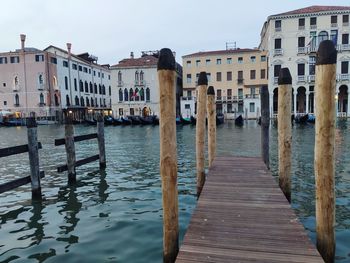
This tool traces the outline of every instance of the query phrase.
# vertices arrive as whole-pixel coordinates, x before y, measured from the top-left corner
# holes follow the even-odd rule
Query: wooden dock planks
[[[186,262],[190,263],[195,262],[292,262],[323,262],[322,258],[308,237],[304,228],[298,220],[285,197],[263,162],[260,158],[240,157],[216,157],[212,167],[209,171],[206,182],[186,233],[176,261],[179,263]]]

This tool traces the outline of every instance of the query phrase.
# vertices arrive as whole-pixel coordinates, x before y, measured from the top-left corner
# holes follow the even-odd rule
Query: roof
[[[259,52],[259,49],[255,48],[254,49],[244,48],[242,49],[238,48],[236,49],[219,50],[213,51],[207,51],[194,53],[182,56],[183,58],[190,57],[208,56],[215,55],[220,55],[237,54],[247,52]]]
[[[158,60],[158,58],[154,56],[148,55],[138,58],[129,58],[121,60],[118,64],[111,66],[114,68],[136,67],[140,67],[157,66]]]
[[[313,5],[315,6],[311,6],[303,8],[290,11],[283,13],[272,15],[273,16],[295,15],[304,14],[317,13],[322,12],[341,11],[350,11],[350,6],[321,6]]]

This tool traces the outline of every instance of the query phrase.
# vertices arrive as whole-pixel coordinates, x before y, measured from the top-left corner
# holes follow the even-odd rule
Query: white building
[[[111,66],[112,100],[112,106],[114,117],[133,115],[143,116],[152,115],[159,115],[159,84],[157,71],[158,55],[158,51],[150,52],[142,52],[142,56],[139,58],[135,58],[132,51],[130,58],[122,59],[118,64]],[[177,114],[179,114],[179,100],[182,89],[182,67],[176,63],[177,79],[176,91],[177,97]]]
[[[292,106],[294,114],[314,113],[315,69],[316,52],[321,41],[328,39],[332,40],[335,44],[338,51],[337,62],[337,87],[336,85],[338,104],[338,115],[347,116],[350,112],[350,107],[348,100],[350,79],[349,70],[350,53],[349,36],[350,31],[349,22],[350,6],[311,6],[305,8],[269,16],[263,26],[261,33],[261,39],[260,50],[268,50],[270,104],[272,113],[276,113],[277,109],[278,85],[277,80],[281,67],[288,67],[292,76],[293,96],[292,94],[293,101]]]

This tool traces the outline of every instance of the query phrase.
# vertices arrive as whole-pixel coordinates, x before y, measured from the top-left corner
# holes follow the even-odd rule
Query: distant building
[[[96,59],[88,54],[74,55],[70,53],[70,43],[68,52],[54,46],[50,46],[44,50],[25,47],[25,35],[21,35],[22,48],[12,52],[8,52],[0,53],[0,84],[2,88],[2,92],[0,96],[0,110],[12,111],[17,117],[27,117],[31,112],[35,112],[36,116],[48,118],[61,119],[63,111],[71,111],[76,119],[82,119],[96,111],[111,113],[111,99],[110,72],[108,66],[101,66],[96,63]]]
[[[267,85],[267,61],[266,52],[255,49],[243,49],[235,48],[235,49],[201,52],[191,54],[183,56],[183,95],[181,103],[181,111],[184,117],[195,116],[196,90],[197,82],[200,71],[206,71],[208,79],[208,86],[214,86],[216,97],[216,109],[217,113],[222,113],[229,119],[241,113],[244,117],[251,118],[256,118],[260,113],[260,98],[259,93],[261,85]]]
[[[115,117],[133,115],[143,116],[148,115],[159,115],[159,85],[157,69],[159,51],[150,51],[148,52],[142,52],[142,56],[139,58],[135,58],[133,52],[131,52],[130,58],[122,59],[118,64],[111,66],[112,98],[112,106]],[[176,111],[178,116],[180,113],[180,98],[182,91],[182,67],[176,62],[176,96],[177,104]]]
[[[349,36],[350,31],[349,22],[350,6],[311,6],[309,7],[269,16],[263,26],[261,33],[261,40],[260,49],[268,53],[269,69],[269,84],[271,112],[277,114],[278,82],[278,78],[279,72],[282,67],[288,67],[292,75],[293,97],[292,109],[295,114],[315,113],[315,108],[314,93],[317,88],[315,85],[315,70],[316,52],[321,41],[328,39],[332,40],[335,44],[338,51],[337,62],[337,82],[336,86],[337,94],[334,94],[338,101],[337,114],[344,116],[350,114],[349,97],[349,83],[350,79],[349,70],[350,53]]]

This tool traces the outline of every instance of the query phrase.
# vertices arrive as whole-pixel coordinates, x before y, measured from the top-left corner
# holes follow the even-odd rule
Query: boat
[[[106,126],[111,125],[113,125],[114,121],[113,117],[111,116],[104,116],[104,123]]]
[[[239,126],[243,126],[243,119],[242,115],[239,115],[235,120],[235,125]]]
[[[9,118],[11,119],[5,118],[4,118],[1,124],[3,126],[10,127],[21,126],[25,126],[26,124],[24,119],[15,119]]]
[[[217,113],[216,116],[216,125],[219,125],[224,123],[224,114],[220,113]]]
[[[193,116],[190,117],[191,123],[192,125],[196,125],[196,118]]]
[[[261,125],[261,118],[260,116],[257,120],[257,124],[260,125]]]
[[[186,125],[191,124],[191,118],[183,118],[181,114],[180,117],[181,124]]]
[[[155,125],[159,125],[159,117],[156,115],[152,115],[154,116],[153,123]]]
[[[124,125],[131,125],[132,123],[131,119],[130,119],[127,117],[121,117],[122,123]]]
[[[93,119],[84,119],[83,124],[90,125],[96,125],[97,123],[97,121]]]
[[[303,114],[305,115],[297,115],[294,120],[295,120],[295,123],[303,124],[307,123],[308,118],[309,118],[308,114]]]
[[[131,120],[131,124],[133,125],[137,125],[141,124],[141,122],[138,116],[129,116],[127,117]]]
[[[142,117],[140,116],[139,118],[141,125],[150,125],[154,123],[154,120],[155,116],[146,116]]]
[[[122,118],[114,118],[113,121],[113,126],[118,126],[123,125],[123,121]]]

